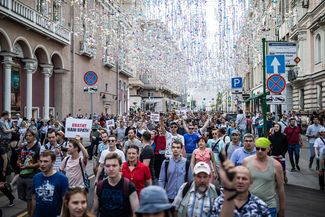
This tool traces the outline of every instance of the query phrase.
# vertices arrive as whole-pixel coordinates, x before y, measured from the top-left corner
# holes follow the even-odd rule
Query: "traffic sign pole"
[[[267,127],[266,120],[267,107],[266,100],[266,39],[264,38],[262,39],[263,49],[263,83],[263,89],[262,100],[262,104],[263,122],[263,135],[266,136]]]

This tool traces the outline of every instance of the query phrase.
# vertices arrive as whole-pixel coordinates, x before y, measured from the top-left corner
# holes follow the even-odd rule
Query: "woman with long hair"
[[[64,198],[61,214],[61,217],[95,217],[95,216],[87,212],[87,193],[85,188],[79,187],[72,187],[74,188],[69,188]]]

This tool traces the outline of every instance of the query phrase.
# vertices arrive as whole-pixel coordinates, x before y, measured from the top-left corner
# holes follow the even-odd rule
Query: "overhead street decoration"
[[[268,78],[266,83],[267,87],[268,90],[272,93],[276,94],[280,94],[285,88],[286,84],[285,80],[281,75],[277,74],[273,74]]]
[[[266,57],[266,71],[268,74],[272,74],[274,73],[276,74],[281,73],[285,73],[285,56],[283,55],[269,55],[267,56]]]

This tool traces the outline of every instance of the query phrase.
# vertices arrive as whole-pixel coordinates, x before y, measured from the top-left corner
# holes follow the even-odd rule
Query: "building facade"
[[[2,0],[0,4],[0,60],[1,64],[0,71],[0,98],[0,110],[7,110],[13,113],[20,113],[28,118],[42,118],[47,119],[51,116],[61,119],[69,114],[90,114],[90,102],[93,102],[93,112],[97,114],[103,113],[120,114],[128,111],[128,79],[133,76],[133,72],[124,61],[117,60],[117,54],[108,49],[102,49],[108,44],[109,38],[104,42],[90,31],[92,23],[85,14],[88,11],[96,10],[102,13],[121,13],[114,5],[106,5],[101,1],[92,1],[83,5],[73,5],[68,1],[28,0],[24,1],[10,0]],[[84,80],[84,74],[89,71],[97,73],[96,93],[90,94],[85,93],[83,88],[87,86]],[[76,22],[83,27],[82,30],[76,30]],[[120,28],[129,28],[127,23]],[[118,45],[110,43],[114,46]]]

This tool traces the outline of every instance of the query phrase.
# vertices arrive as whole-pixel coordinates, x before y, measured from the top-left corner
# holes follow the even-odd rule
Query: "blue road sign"
[[[266,56],[266,71],[268,74],[272,74],[285,73],[285,56],[283,55],[270,55]]]
[[[98,80],[98,78],[97,74],[93,71],[89,71],[85,73],[84,76],[84,81],[88,86],[92,86],[96,84]]]
[[[267,89],[271,92],[275,94],[279,94],[285,89],[286,85],[285,79],[280,75],[278,74],[273,74],[268,78],[266,83]]]
[[[232,89],[238,89],[242,88],[243,84],[243,82],[242,77],[235,77],[231,79],[231,85]]]

